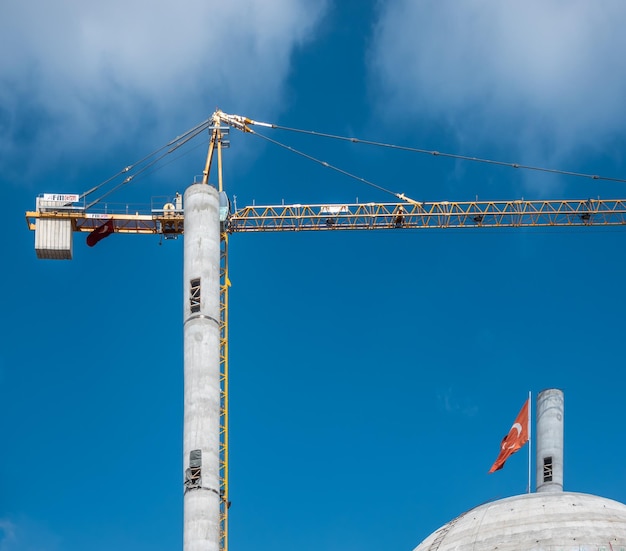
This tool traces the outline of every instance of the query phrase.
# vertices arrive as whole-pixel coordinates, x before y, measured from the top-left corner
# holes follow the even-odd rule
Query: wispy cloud
[[[0,551],[54,551],[59,549],[59,538],[38,524],[23,519],[16,521],[6,518],[0,518]]]
[[[165,128],[172,136],[204,119],[218,106],[225,110],[248,109],[260,112],[278,109],[294,49],[311,38],[325,10],[326,0],[243,0],[236,2],[213,0],[183,0],[174,4],[147,2],[143,0],[114,0],[99,2],[25,0],[21,2],[3,2],[0,6],[0,160],[22,151],[41,154],[58,149],[92,147],[106,135],[112,139],[132,135],[139,126],[145,131]]]
[[[410,120],[436,118],[447,123],[463,139],[493,144],[506,142],[539,159],[567,157],[584,147],[600,147],[617,136],[623,136],[626,111],[626,66],[623,62],[626,44],[622,23],[626,17],[626,4],[620,0],[605,0],[601,4],[580,0],[529,0],[509,2],[486,0],[459,2],[452,0],[422,1],[399,0],[380,3],[380,16],[371,52],[372,76],[386,100],[384,108],[401,110]]]
[[[12,522],[7,519],[0,519],[0,551],[7,551],[10,547],[16,540],[15,530],[15,526]]]
[[[472,404],[468,398],[459,399],[456,390],[452,388],[447,388],[438,392],[437,397],[440,407],[446,414],[456,414],[468,417],[474,417],[478,412],[478,407],[474,404]]]

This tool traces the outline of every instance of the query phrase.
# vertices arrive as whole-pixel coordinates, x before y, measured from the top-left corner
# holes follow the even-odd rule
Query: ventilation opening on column
[[[200,278],[195,278],[190,280],[190,293],[189,297],[190,305],[190,309],[191,313],[195,313],[200,312],[201,302],[201,282]]]
[[[189,458],[189,466],[185,472],[185,488],[188,489],[197,488],[201,487],[201,477],[202,455],[202,450],[198,449],[199,450],[191,450]]]
[[[553,478],[553,467],[552,456],[547,456],[549,457],[544,457],[543,464],[543,482],[551,482]]]

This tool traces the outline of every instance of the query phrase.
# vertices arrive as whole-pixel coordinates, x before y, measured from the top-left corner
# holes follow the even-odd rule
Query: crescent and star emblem
[[[506,445],[511,439],[511,435],[514,429],[518,433],[513,437],[516,439],[520,437],[522,431],[522,427],[520,423],[514,423],[509,432],[509,435],[505,439],[501,446],[502,450],[508,449],[512,449],[516,446],[516,442],[513,442],[507,449]]]

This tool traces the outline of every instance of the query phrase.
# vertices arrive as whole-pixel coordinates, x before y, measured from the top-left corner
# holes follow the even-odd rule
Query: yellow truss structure
[[[327,230],[457,228],[478,227],[488,228],[503,227],[626,225],[626,200],[611,200],[589,199],[580,200],[527,201],[523,200],[505,201],[493,201],[402,203],[375,203],[335,205],[305,205],[249,206],[235,212],[229,219],[228,232]]]
[[[220,441],[219,458],[220,480],[220,549],[226,551],[228,547],[228,509],[230,505],[228,484],[229,476],[229,446],[228,417],[229,407],[228,400],[229,396],[228,361],[228,294],[230,283],[228,276],[228,235],[222,231],[221,238],[220,263]]]

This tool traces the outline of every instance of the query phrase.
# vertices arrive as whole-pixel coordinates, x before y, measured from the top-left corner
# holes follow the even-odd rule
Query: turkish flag
[[[96,243],[108,236],[115,231],[115,228],[113,219],[109,219],[102,225],[93,230],[87,237],[86,242],[89,247],[93,247]]]
[[[510,430],[508,434],[504,437],[502,441],[499,455],[489,471],[489,474],[501,469],[508,458],[524,446],[528,442],[529,436],[529,415],[528,411],[529,405],[529,400],[527,399]]]

